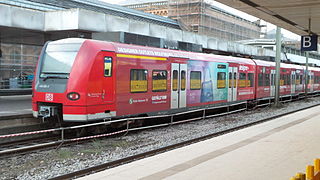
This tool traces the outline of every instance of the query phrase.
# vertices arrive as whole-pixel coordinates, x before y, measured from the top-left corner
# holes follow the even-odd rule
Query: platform
[[[174,150],[110,169],[91,175],[80,178],[81,179],[109,179],[142,179],[146,180],[165,179],[204,179],[227,180],[287,180],[298,172],[305,172],[305,166],[313,163],[313,159],[320,157],[320,105],[313,108],[282,117],[274,120],[217,137]]]
[[[18,95],[16,96],[0,96],[0,117],[5,116],[10,116],[28,114],[32,114],[32,109],[31,95]]]

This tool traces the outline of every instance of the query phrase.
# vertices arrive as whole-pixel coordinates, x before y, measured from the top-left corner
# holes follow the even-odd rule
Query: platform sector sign
[[[308,35],[304,36],[301,36],[301,51],[317,51],[318,37],[318,35]]]

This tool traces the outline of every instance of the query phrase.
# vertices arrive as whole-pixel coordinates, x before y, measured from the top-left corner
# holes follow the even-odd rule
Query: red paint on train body
[[[121,116],[127,116],[168,111],[179,109],[184,110],[189,107],[199,106],[220,103],[229,103],[267,98],[274,96],[275,63],[258,60],[240,58],[163,49],[124,44],[82,39],[66,39],[55,41],[46,45],[40,58],[33,88],[32,106],[35,117],[45,116],[48,111],[59,111],[64,121],[74,121],[83,122]],[[304,67],[297,65],[281,64],[281,95],[295,95],[303,92],[303,83]],[[48,55],[58,63],[64,63],[70,65],[70,70],[63,73],[45,72],[45,68],[51,68],[48,61]],[[55,49],[61,46],[73,49],[77,53],[72,62],[66,62],[57,55]],[[320,72],[318,68],[310,68],[310,74],[311,80],[308,86],[311,92],[320,90]],[[203,98],[209,97],[213,99],[207,101]],[[211,77],[207,80],[202,79]],[[210,66],[209,70],[206,66]]]

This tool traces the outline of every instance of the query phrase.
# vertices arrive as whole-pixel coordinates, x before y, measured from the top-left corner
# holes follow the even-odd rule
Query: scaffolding
[[[168,14],[169,18],[176,19],[180,24],[182,29],[188,31],[199,33],[199,34],[211,36],[231,41],[245,40],[250,39],[255,39],[260,37],[260,33],[261,29],[258,23],[254,23],[227,12],[214,6],[214,4],[207,1],[201,0],[168,0]]]

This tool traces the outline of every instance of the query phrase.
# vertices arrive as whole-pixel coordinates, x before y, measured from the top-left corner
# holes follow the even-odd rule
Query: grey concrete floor
[[[0,96],[0,116],[14,115],[19,114],[32,114],[32,110],[31,95],[20,95],[16,96]]]

